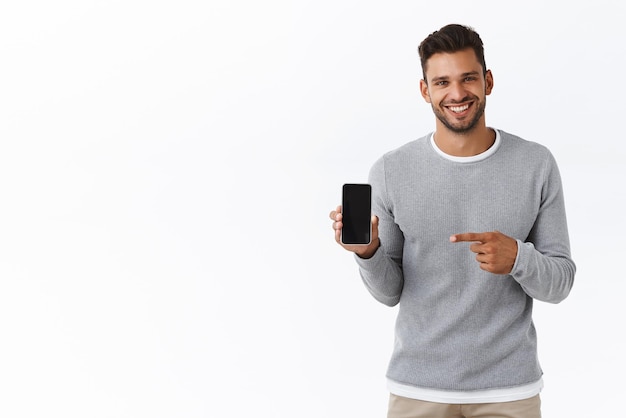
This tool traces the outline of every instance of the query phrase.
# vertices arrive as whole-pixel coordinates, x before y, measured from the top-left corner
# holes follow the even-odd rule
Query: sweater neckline
[[[454,162],[466,164],[467,163],[473,163],[484,160],[492,155],[496,152],[499,147],[501,143],[501,136],[499,130],[493,128],[489,128],[494,130],[496,137],[494,142],[490,148],[479,154],[472,156],[464,157],[458,156],[454,156],[446,153],[439,148],[436,144],[434,138],[434,132],[431,133],[430,137],[430,141],[431,145],[436,152],[442,157],[446,159]]]

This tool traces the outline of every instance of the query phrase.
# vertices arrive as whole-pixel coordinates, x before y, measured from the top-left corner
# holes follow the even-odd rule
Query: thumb
[[[378,236],[378,230],[379,220],[377,216],[376,215],[372,215],[371,219],[372,229],[372,240],[376,239]]]

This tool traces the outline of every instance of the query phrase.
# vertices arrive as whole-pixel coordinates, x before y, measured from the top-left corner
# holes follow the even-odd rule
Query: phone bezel
[[[372,226],[371,219],[372,197],[372,188],[370,184],[366,183],[344,183],[342,187],[342,212],[344,212],[345,214],[346,202],[349,192],[351,188],[364,188],[368,190],[369,200],[369,211],[368,218],[369,222],[368,241],[366,242],[348,242],[344,241],[343,228],[342,230],[340,242],[344,245],[353,245],[366,246],[370,244],[372,240]]]

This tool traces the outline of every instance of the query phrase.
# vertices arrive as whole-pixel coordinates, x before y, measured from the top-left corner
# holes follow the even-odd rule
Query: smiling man
[[[337,243],[354,253],[364,284],[375,299],[389,306],[399,305],[394,346],[387,374],[390,393],[388,418],[449,417],[541,417],[539,395],[543,386],[532,314],[534,300],[557,303],[569,296],[576,269],[571,256],[561,179],[555,159],[546,147],[485,124],[486,99],[494,87],[493,74],[485,65],[483,43],[473,28],[452,24],[432,33],[419,46],[423,75],[419,91],[436,116],[436,131],[385,154],[372,167],[368,178],[372,186],[372,239],[369,245],[345,245],[341,243],[342,215],[340,206],[330,213]]]

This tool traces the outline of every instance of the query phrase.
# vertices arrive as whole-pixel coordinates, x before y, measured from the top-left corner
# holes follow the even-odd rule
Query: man
[[[575,265],[571,257],[560,174],[554,158],[546,147],[485,125],[485,102],[494,85],[492,72],[486,68],[482,41],[474,29],[460,25],[447,25],[429,36],[418,46],[424,79],[420,81],[420,92],[436,116],[436,131],[385,154],[372,167],[368,178],[372,188],[372,239],[369,246],[341,245],[342,215],[340,206],[330,213],[337,243],[354,253],[363,282],[374,298],[390,307],[399,304],[395,343],[387,374],[390,397],[388,417],[541,417],[539,394],[544,384],[537,354],[537,337],[532,318],[533,299],[557,304],[568,296],[574,280]]]

